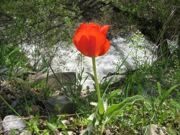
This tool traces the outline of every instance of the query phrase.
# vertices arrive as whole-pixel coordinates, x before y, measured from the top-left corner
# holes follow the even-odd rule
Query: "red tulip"
[[[109,25],[107,25],[101,26],[95,23],[82,23],[77,29],[74,35],[73,40],[74,43],[76,47],[80,52],[86,56],[93,57],[95,57],[103,55],[108,51],[110,47],[110,43],[106,36],[109,29]]]

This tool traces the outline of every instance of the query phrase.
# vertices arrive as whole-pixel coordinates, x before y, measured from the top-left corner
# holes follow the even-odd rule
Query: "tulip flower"
[[[107,38],[107,33],[109,29],[109,25],[106,25],[102,26],[98,24],[92,22],[90,23],[82,23],[77,29],[73,37],[73,41],[77,49],[84,55],[90,57],[92,57],[92,61],[94,76],[95,85],[98,99],[98,111],[101,116],[104,112],[104,109],[103,100],[101,96],[98,80],[96,70],[96,62],[95,57],[104,55],[109,49],[110,47],[110,43],[108,39]]]
[[[103,55],[108,51],[110,47],[110,43],[106,36],[109,29],[109,25],[107,25],[101,26],[95,23],[82,23],[77,29],[74,35],[73,40],[74,43],[76,47],[83,55],[91,57],[95,57]]]

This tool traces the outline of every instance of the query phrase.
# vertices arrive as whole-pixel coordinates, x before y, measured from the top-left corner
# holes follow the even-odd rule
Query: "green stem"
[[[94,75],[95,87],[95,89],[97,93],[98,101],[98,107],[97,105],[98,112],[99,117],[100,115],[100,120],[99,121],[101,126],[102,122],[102,117],[104,112],[104,108],[103,101],[101,97],[100,89],[97,76],[96,65],[96,61],[95,57],[92,57],[92,62]],[[101,128],[101,130],[100,134],[102,135],[104,130],[104,124]]]
[[[0,95],[0,99],[13,111],[17,116],[21,116],[20,115],[8,102]]]
[[[94,76],[95,86],[98,98],[98,104],[100,101],[101,97],[99,85],[97,76],[96,67],[96,61],[95,57],[92,57],[92,61],[93,67]]]

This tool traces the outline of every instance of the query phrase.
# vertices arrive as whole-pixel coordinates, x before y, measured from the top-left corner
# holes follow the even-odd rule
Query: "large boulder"
[[[135,33],[130,34],[124,38],[122,37],[113,38],[111,42],[111,47],[108,53],[105,55],[97,58],[97,70],[99,79],[101,79],[109,73],[116,72],[124,72],[128,70],[135,69],[144,64],[150,64],[156,59],[156,55],[154,53],[155,47],[152,43],[145,39],[145,37],[138,31]],[[38,47],[40,53],[44,59],[45,59],[50,56],[46,54],[53,52],[54,53],[54,57],[52,59],[51,64],[51,68],[56,72],[54,73],[65,72],[74,72],[78,73],[82,71],[84,69],[83,79],[84,78],[86,78],[88,74],[85,73],[89,72],[92,73],[92,65],[91,58],[82,56],[73,45],[68,45],[68,43],[62,42],[59,43],[52,48],[50,48],[45,50],[41,49],[41,51]],[[33,54],[34,56],[33,52],[37,52],[30,50],[37,48],[32,46],[31,48],[30,45],[25,45],[22,47],[26,52],[27,54],[30,59],[30,62],[34,63]],[[85,89],[88,85],[91,88],[93,88],[93,82],[91,78],[89,77],[83,85]],[[43,60],[38,60],[41,61]]]
[[[96,60],[98,76],[100,80],[109,73],[120,72],[125,72],[128,70],[133,70],[138,69],[138,67],[144,64],[151,64],[156,58],[156,54],[155,56],[154,51],[155,49],[153,44],[147,41],[143,35],[137,32],[132,34],[125,38],[120,37],[114,38],[113,38],[111,42],[111,46],[109,52],[103,56],[99,57],[97,57],[97,62]],[[77,50],[74,46],[70,46],[66,47],[60,45],[60,46],[57,47],[57,52],[54,58],[52,59],[51,66],[55,71],[68,71],[81,72],[84,68],[84,74],[83,76],[85,79],[88,74],[86,74],[87,72],[92,73],[92,62],[91,58],[82,56]],[[84,87],[85,89],[88,85],[90,88],[94,88],[93,83],[94,83],[90,77],[86,80]]]

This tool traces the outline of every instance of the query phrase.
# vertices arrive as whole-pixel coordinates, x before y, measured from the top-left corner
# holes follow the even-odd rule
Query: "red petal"
[[[99,31],[101,27],[101,26],[95,23],[91,22],[88,24],[88,28],[92,29],[93,28],[94,28]]]
[[[75,34],[73,35],[75,35],[83,30],[87,28],[87,24],[85,23],[81,23],[75,32]]]
[[[86,54],[88,54],[85,56],[94,57],[95,56],[96,50],[96,37],[92,36],[89,36],[88,44],[86,44],[86,52],[87,50]]]
[[[89,43],[87,36],[83,35],[82,35],[79,41],[76,46],[77,49],[83,54],[87,56],[88,54],[88,46],[87,46]]]
[[[81,23],[79,27],[79,29],[82,29],[86,28],[88,24],[86,23]]]
[[[104,46],[104,43],[105,44],[107,40],[105,36],[100,31],[96,29],[91,29],[86,33],[90,36],[88,36],[89,38],[89,43],[87,47],[89,48],[90,56],[90,57],[94,57],[98,56],[102,53],[105,54],[103,53],[105,49],[108,47]],[[106,47],[106,48],[104,48],[105,47]]]
[[[107,33],[109,29],[110,26],[109,25],[105,25],[101,27],[100,32],[101,32],[105,35],[107,35]]]
[[[98,55],[98,56],[105,55],[103,54],[107,53],[107,51],[108,51],[110,47],[110,43],[109,40],[106,39],[105,45],[104,43],[102,47],[101,45],[101,50],[99,54]]]

